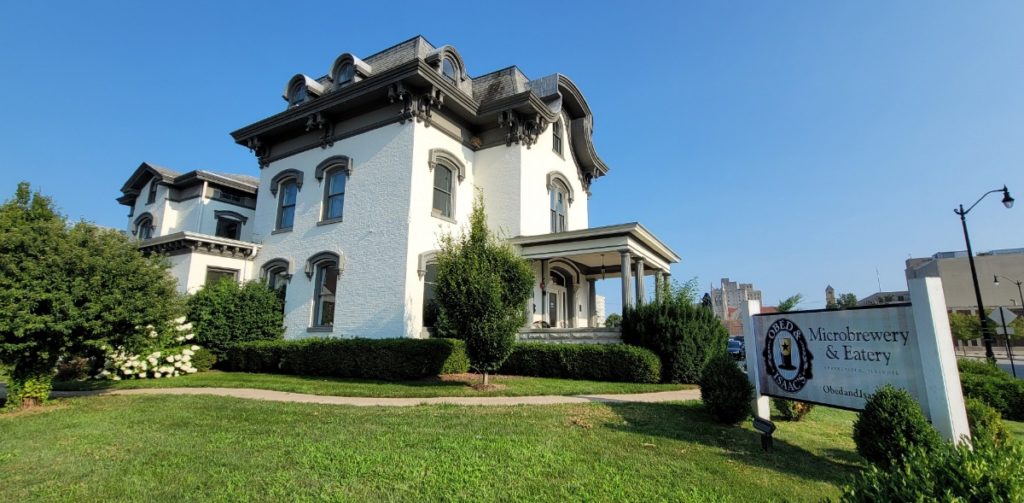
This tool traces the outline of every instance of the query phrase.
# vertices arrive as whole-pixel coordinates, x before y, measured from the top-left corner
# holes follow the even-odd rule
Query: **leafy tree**
[[[605,327],[620,327],[622,323],[622,316],[617,313],[613,313],[608,315],[605,321]]]
[[[838,309],[847,309],[852,308],[857,306],[858,299],[856,295],[852,293],[843,293],[838,297],[837,301],[837,305]]]
[[[224,360],[229,346],[236,343],[258,340],[272,340],[281,339],[284,333],[283,318],[283,300],[277,291],[270,289],[264,282],[252,281],[241,284],[228,278],[214,283],[205,285],[188,300],[188,318],[192,322],[198,344],[206,348],[220,360]]]
[[[778,312],[788,312],[794,310],[800,302],[802,302],[803,297],[802,294],[798,293],[791,296],[786,299],[779,302],[777,308]]]
[[[955,339],[964,342],[976,339],[981,337],[980,322],[977,316],[953,312],[949,314],[949,321],[952,334]]]
[[[438,325],[439,332],[465,341],[467,353],[472,366],[483,373],[485,386],[489,384],[489,373],[497,370],[511,353],[517,332],[526,322],[525,303],[532,293],[533,275],[530,265],[515,253],[510,246],[502,242],[488,229],[482,194],[478,193],[474,201],[468,233],[442,236],[440,251],[437,256],[437,272],[436,295],[439,308]]]
[[[28,184],[23,182],[19,186],[13,199],[0,206],[0,304],[0,364],[10,367],[7,408],[43,403],[50,393],[53,372],[59,358],[79,354],[98,353],[100,347],[108,343],[129,346],[145,337],[151,328],[164,329],[182,311],[174,281],[168,274],[163,261],[143,257],[129,239],[119,232],[84,223],[68,228],[65,218],[56,211],[50,198],[31,192]]]

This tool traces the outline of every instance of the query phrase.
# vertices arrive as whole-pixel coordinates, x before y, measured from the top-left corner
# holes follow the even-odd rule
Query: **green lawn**
[[[1020,440],[1024,442],[1024,422],[1008,421],[1004,420],[1008,430]]]
[[[712,422],[697,402],[658,404],[604,404],[498,407],[423,406],[403,408],[366,408],[265,402],[203,396],[104,396],[61,400],[41,410],[0,415],[0,501],[233,501],[237,500],[428,501],[814,501],[838,495],[838,487],[862,467],[851,440],[853,413],[818,407],[801,423],[779,423],[774,452],[761,452],[758,435],[749,427],[724,427]]]
[[[694,386],[662,384],[621,383],[507,376],[498,376],[492,381],[506,388],[493,391],[478,391],[469,386],[467,382],[479,382],[479,377],[462,381],[444,381],[436,379],[396,382],[283,375],[209,371],[202,373],[166,379],[154,379],[115,381],[102,381],[92,380],[55,383],[55,390],[71,390],[182,387],[210,387],[253,388],[324,395],[363,397],[411,397],[416,398],[446,396],[504,396],[630,393],[676,390]]]

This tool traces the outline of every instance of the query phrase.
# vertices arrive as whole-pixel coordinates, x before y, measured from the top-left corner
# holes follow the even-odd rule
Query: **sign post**
[[[1008,324],[1013,322],[1017,317],[1013,312],[1001,306],[988,317],[996,323],[1001,323],[1002,328],[1001,335],[1003,335],[1010,364],[1013,376],[1017,377],[1011,346],[1009,341],[1010,337],[1014,333],[1011,327],[1008,327]]]
[[[958,442],[970,436],[940,278],[932,277],[908,280],[912,303],[840,310],[816,310],[752,315],[752,337],[748,335],[748,372],[756,381],[756,392],[759,398],[766,395],[862,411],[868,398],[880,387],[887,384],[904,389],[911,394],[943,437]]]
[[[745,361],[747,368],[747,375],[755,390],[753,407],[755,416],[770,421],[770,405],[768,397],[763,394],[758,377],[760,363],[755,352],[751,352],[756,348],[756,332],[754,328],[753,316],[760,314],[760,302],[755,300],[748,300],[740,305],[740,316],[743,324],[744,344],[746,351]]]

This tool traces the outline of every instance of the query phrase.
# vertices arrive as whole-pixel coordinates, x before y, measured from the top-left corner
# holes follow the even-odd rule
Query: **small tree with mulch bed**
[[[528,262],[517,255],[508,244],[502,242],[488,229],[482,194],[478,193],[473,204],[469,231],[454,235],[449,234],[441,238],[441,249],[437,256],[437,272],[436,295],[439,310],[437,327],[441,335],[463,340],[472,367],[483,373],[484,387],[489,385],[489,373],[496,371],[511,353],[517,332],[526,322],[523,305],[532,293],[533,274]]]

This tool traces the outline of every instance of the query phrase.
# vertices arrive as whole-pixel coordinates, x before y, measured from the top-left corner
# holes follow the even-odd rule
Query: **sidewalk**
[[[661,402],[695,400],[700,398],[700,390],[696,389],[634,394],[603,394],[564,396],[553,395],[531,396],[451,397],[407,398],[349,397],[305,394],[246,388],[197,388],[156,388],[90,391],[56,391],[51,394],[55,398],[106,395],[203,395],[283,402],[359,406],[378,406],[395,407],[440,404],[492,406],[569,404],[582,403],[656,403]],[[0,384],[0,392],[6,391]]]

